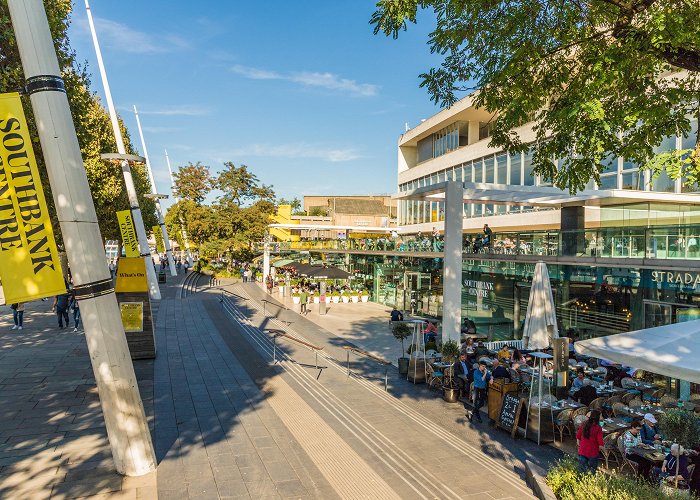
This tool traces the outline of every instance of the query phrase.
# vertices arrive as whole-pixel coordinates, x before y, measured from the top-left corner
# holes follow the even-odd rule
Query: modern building
[[[442,319],[443,337],[456,337],[462,318],[473,318],[481,332],[494,339],[518,338],[527,305],[535,262],[546,261],[554,293],[560,332],[581,339],[700,318],[700,193],[665,174],[655,179],[625,158],[608,159],[599,186],[591,182],[585,190],[573,196],[546,183],[532,173],[531,153],[512,153],[488,146],[492,116],[474,106],[469,96],[400,136],[398,143],[398,237],[375,236],[376,245],[361,248],[330,239],[307,247],[313,260],[336,259],[340,253],[347,268],[361,276],[375,301]],[[693,148],[698,125],[695,119],[689,137],[668,137],[657,150]],[[535,140],[531,123],[516,130],[525,143]],[[491,244],[482,248],[483,225],[487,223],[494,233]]]

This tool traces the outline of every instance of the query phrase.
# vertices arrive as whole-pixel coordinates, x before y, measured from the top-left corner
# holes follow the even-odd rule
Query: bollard
[[[318,369],[318,351],[314,351],[315,353],[315,368]]]
[[[273,334],[273,364],[276,364],[276,334]]]
[[[263,314],[265,318],[267,317],[266,314],[266,303],[267,302],[263,301]]]
[[[347,376],[349,379],[350,373],[349,354],[349,351],[350,350],[346,351],[347,357]]]
[[[387,392],[388,380],[388,368],[389,367],[385,368],[385,392]]]

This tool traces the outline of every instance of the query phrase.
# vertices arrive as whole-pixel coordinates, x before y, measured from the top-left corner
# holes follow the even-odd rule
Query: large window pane
[[[607,156],[601,163],[603,167],[602,173],[606,173],[617,172],[618,168],[618,161],[617,157]]]
[[[617,189],[617,174],[607,175],[601,177],[599,188],[603,190],[608,189]]]
[[[652,190],[658,192],[675,192],[675,181],[663,170],[656,178],[652,179]],[[663,139],[660,145],[654,148],[654,153],[660,153],[676,149],[676,140],[675,136],[670,136]]]
[[[494,159],[492,155],[488,157],[484,158],[485,171],[484,178],[484,182],[489,183],[494,183]]]
[[[535,181],[533,172],[532,158],[533,154],[532,150],[528,150],[524,156],[524,180],[523,184],[527,186],[531,186],[535,184]]]
[[[628,172],[622,175],[622,189],[639,190],[643,190],[643,177],[642,173],[638,170],[634,171]]]
[[[510,159],[510,185],[521,185],[522,181],[522,177],[521,172],[522,162],[521,153],[517,153],[511,154]]]
[[[507,154],[499,154],[496,158],[495,180],[493,181],[501,184],[505,184],[507,180]]]
[[[698,125],[698,121],[694,120],[691,124],[691,131],[688,136],[684,137],[683,136],[681,149],[694,149],[697,137]],[[696,185],[685,185],[685,179],[683,179],[683,183],[681,188],[682,192],[693,192],[700,191],[700,187]]]
[[[483,167],[482,162],[481,160],[477,160],[473,162],[474,181],[475,183],[479,183],[483,182]]]

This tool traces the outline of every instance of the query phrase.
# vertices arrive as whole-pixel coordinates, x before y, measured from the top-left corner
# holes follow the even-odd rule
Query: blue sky
[[[438,62],[425,43],[433,22],[427,14],[397,40],[374,34],[368,22],[376,4],[371,0],[318,0],[257,2],[225,1],[194,2],[153,0],[90,0],[115,104],[129,128],[133,142],[141,150],[132,106],[137,105],[159,192],[170,192],[164,149],[168,150],[173,167],[200,160],[216,171],[226,161],[248,165],[264,183],[273,185],[279,197],[319,194],[389,194],[396,190],[397,140],[407,122],[413,126],[438,111],[424,89],[419,89],[419,74]],[[69,35],[79,61],[88,61],[94,90],[103,95],[83,1],[76,0]]]

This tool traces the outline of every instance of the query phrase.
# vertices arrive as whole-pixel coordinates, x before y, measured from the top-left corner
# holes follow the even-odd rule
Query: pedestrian
[[[595,473],[597,469],[599,452],[604,449],[604,445],[602,428],[599,424],[600,418],[600,411],[596,410],[591,410],[588,419],[578,430],[576,437],[578,445],[578,453],[581,472],[588,472]]]
[[[246,271],[245,267],[241,266],[240,271],[240,275],[244,284],[247,280]]]
[[[69,327],[69,317],[68,313],[69,299],[69,295],[66,291],[65,293],[55,296],[53,305],[52,310],[56,313],[58,321],[59,328],[64,328],[63,322],[65,321],[66,327]]]
[[[73,313],[74,325],[74,332],[77,332],[80,326],[80,321],[81,317],[80,313],[79,304],[75,295],[75,291],[73,290],[71,291],[69,309],[72,309]]]
[[[270,275],[268,275],[266,281],[266,285],[268,294],[272,294],[273,282],[272,276]]]
[[[473,377],[474,397],[474,408],[470,418],[470,422],[474,422],[475,418],[479,423],[483,422],[479,410],[483,407],[487,400],[487,384],[493,384],[493,379],[487,369],[487,364],[484,360],[478,363],[478,369],[474,371]]]
[[[23,330],[23,319],[25,304],[22,302],[18,303],[11,304],[11,308],[13,313],[14,327],[13,325],[12,330]]]
[[[307,312],[307,307],[308,297],[307,292],[305,288],[302,288],[299,295],[301,309],[300,313],[306,315],[308,311]]]
[[[187,274],[189,267],[189,261],[185,260],[184,264],[185,274]]]

